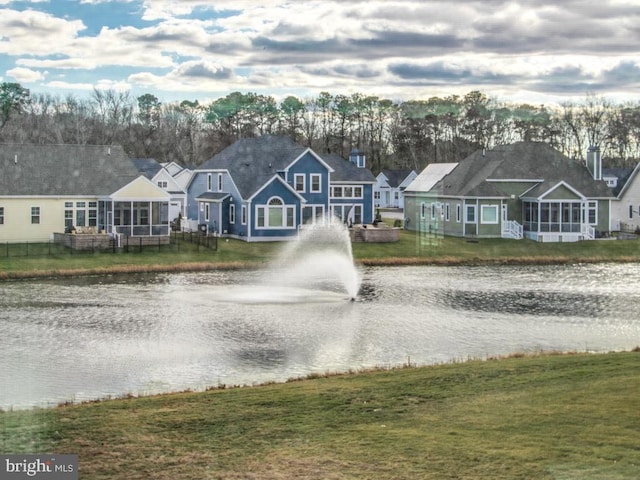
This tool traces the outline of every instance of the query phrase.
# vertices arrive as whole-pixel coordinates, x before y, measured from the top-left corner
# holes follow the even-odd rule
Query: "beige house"
[[[120,146],[52,145],[5,145],[0,146],[0,242],[47,241],[53,238],[54,233],[70,232],[72,228],[80,232],[84,232],[116,236],[165,237],[169,235],[169,194],[139,173],[133,163]]]

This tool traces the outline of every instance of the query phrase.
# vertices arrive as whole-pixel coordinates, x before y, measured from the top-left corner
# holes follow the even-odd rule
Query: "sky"
[[[130,92],[135,98],[148,92],[164,103],[186,100],[206,102],[236,91],[271,95],[280,100],[291,94],[303,99],[312,98],[324,91],[333,94],[361,93],[399,101],[461,95],[476,90],[506,102],[541,104],[581,101],[590,93],[618,102],[640,101],[640,0],[449,0],[445,1],[417,0],[259,0],[0,0],[0,82],[16,82],[36,93],[88,98],[96,88]]]

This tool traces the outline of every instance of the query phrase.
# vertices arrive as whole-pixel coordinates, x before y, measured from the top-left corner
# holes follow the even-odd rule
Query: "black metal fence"
[[[94,240],[84,241],[81,249],[71,241],[71,248],[55,241],[9,242],[0,243],[0,258],[47,256],[80,255],[99,253],[141,253],[164,252],[179,252],[187,248],[199,252],[203,250],[217,251],[218,243],[218,238],[213,236],[206,236],[196,232],[171,232],[168,241],[166,237],[121,237],[119,246],[116,238],[110,238],[108,242]]]

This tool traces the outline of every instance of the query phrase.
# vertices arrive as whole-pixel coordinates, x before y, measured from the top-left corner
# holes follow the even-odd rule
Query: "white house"
[[[404,203],[403,198],[403,193],[406,187],[416,178],[417,174],[414,170],[383,170],[376,176],[376,183],[374,187],[374,200],[376,207],[387,208],[403,208]]]

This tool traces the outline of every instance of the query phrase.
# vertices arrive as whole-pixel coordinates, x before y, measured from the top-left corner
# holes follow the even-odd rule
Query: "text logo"
[[[0,480],[78,480],[78,460],[77,455],[55,455],[51,454],[25,455],[16,454],[14,455],[0,455]]]

